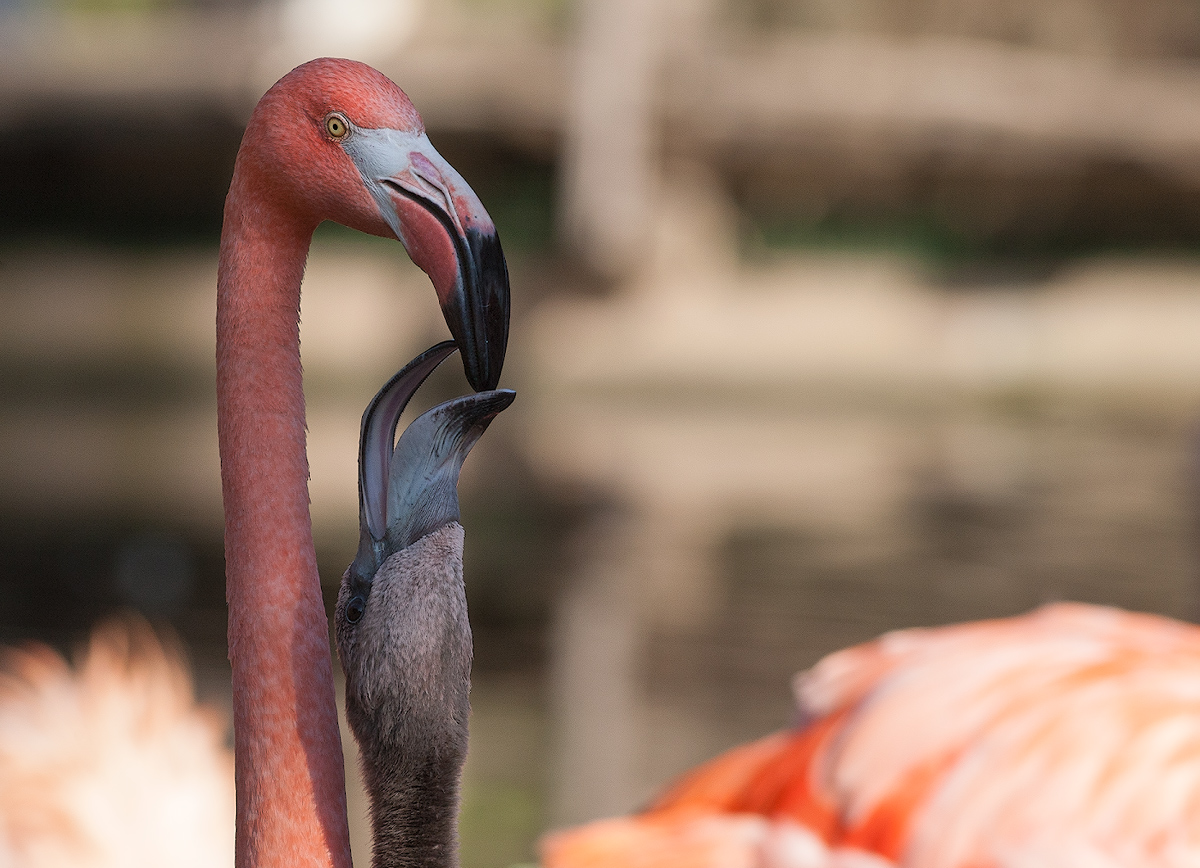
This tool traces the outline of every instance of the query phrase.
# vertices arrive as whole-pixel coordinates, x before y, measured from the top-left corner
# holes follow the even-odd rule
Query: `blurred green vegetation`
[[[1200,5],[1192,0],[1073,0],[1069,2],[996,2],[992,0],[718,0],[718,13],[723,25],[765,32],[800,28],[816,32],[846,31],[885,34],[901,38],[936,36],[976,38],[1088,55],[1195,57],[1200,53]]]
[[[177,0],[41,0],[37,5],[68,11],[89,12],[110,12],[117,13],[154,11],[188,4],[182,4]]]
[[[546,252],[553,248],[555,237],[555,203],[556,197],[554,171],[552,165],[526,161],[513,161],[504,171],[486,179],[481,179],[475,188],[488,209],[496,225],[505,251],[525,253]]]
[[[740,239],[742,254],[749,258],[786,250],[869,251],[896,253],[916,260],[928,270],[933,278],[955,283],[989,283],[1000,279],[1015,284],[1047,278],[1060,264],[1077,258],[1116,253],[1200,252],[1200,239],[1185,237],[1146,237],[1118,232],[1090,232],[1070,225],[1046,234],[986,233],[973,232],[936,213],[917,209],[883,216],[853,216],[834,214],[816,218],[786,215],[745,215]]]
[[[531,862],[534,858],[534,844],[542,829],[542,795],[532,786],[497,780],[467,784],[463,796],[460,822],[461,838],[461,858],[463,868],[502,868],[513,863]]]
[[[459,0],[469,10],[494,14],[499,13],[522,18],[529,22],[535,22],[556,30],[565,30],[570,21],[572,3],[568,0]]]

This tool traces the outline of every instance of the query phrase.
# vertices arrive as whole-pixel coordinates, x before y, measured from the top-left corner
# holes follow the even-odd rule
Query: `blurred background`
[[[463,809],[466,868],[527,862],[543,829],[633,808],[674,774],[732,744],[790,723],[789,676],[834,649],[892,628],[1017,613],[1053,599],[1082,599],[1194,618],[1200,608],[1200,6],[1190,0],[178,0],[0,0],[0,641],[41,639],[70,650],[102,616],[132,607],[182,636],[204,701],[230,708],[212,363],[215,266],[222,203],[243,125],[261,92],[298,62],[323,54],[359,57],[392,76],[422,111],[433,141],[490,208],[509,256],[515,309],[505,383],[520,394],[477,449],[463,478],[468,590],[476,639],[473,734]],[[361,408],[390,373],[445,333],[427,281],[398,246],[325,225],[313,243],[302,310],[315,532],[323,581],[330,596],[356,545],[355,447]],[[454,364],[423,395],[426,404],[466,390]],[[365,862],[361,797],[352,797],[356,850]]]

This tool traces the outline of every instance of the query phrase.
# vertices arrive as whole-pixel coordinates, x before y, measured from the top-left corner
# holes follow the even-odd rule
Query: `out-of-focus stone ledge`
[[[123,102],[148,99],[169,101],[192,98],[247,111],[254,105],[255,74],[265,36],[266,23],[261,15],[243,12],[201,12],[193,10],[172,10],[151,14],[10,15],[0,23],[0,104],[9,109],[35,109],[39,103],[68,104],[90,101]]]
[[[227,108],[236,117],[246,117],[261,94],[280,76],[312,55],[281,37],[279,21],[264,9],[220,11],[174,10],[153,13],[44,15],[0,19],[0,117],[0,126],[16,122],[42,105],[61,107],[90,102],[109,104],[192,102]],[[484,33],[450,41],[423,38],[420,30],[413,38],[398,39],[396,48],[371,62],[401,84],[420,107],[427,123],[442,129],[509,132],[516,137],[543,139],[561,126],[566,89],[562,52],[556,45],[530,38],[516,40],[510,32]]]
[[[1014,147],[1024,158],[1102,154],[1160,166],[1191,178],[1200,162],[1200,64],[1068,55],[980,40],[940,38],[902,40],[858,34],[790,34],[742,42],[718,39],[672,49],[664,58],[656,105],[665,125],[666,149],[754,144],[785,148],[815,140],[905,155]],[[20,118],[11,109],[76,101],[203,100],[245,116],[265,87],[308,55],[285,42],[276,16],[259,8],[228,11],[171,10],[150,14],[7,17],[0,26],[0,107],[0,125]],[[543,31],[495,27],[469,18],[442,29],[427,21],[372,61],[406,88],[432,127],[539,141],[559,136],[566,121],[573,61],[567,42]]]
[[[686,137],[718,145],[759,143],[785,147],[808,138],[857,142],[860,148],[902,153],[988,149],[992,154],[1010,144],[1055,155],[1102,154],[1144,163],[1157,163],[1192,177],[1200,152],[1200,65],[1186,63],[1120,61],[1110,58],[1073,56],[979,40],[926,38],[903,41],[879,37],[816,34],[699,50],[685,56],[669,70],[663,101],[671,127]]]
[[[829,255],[783,257],[771,265],[741,270],[735,277],[666,281],[607,301],[559,297],[542,304],[524,327],[524,353],[513,357],[513,372],[533,396],[614,404],[691,406],[723,403],[759,405],[786,413],[829,400],[875,407],[1026,400],[1090,412],[1127,411],[1159,416],[1192,415],[1200,399],[1200,346],[1193,331],[1200,316],[1197,263],[1186,260],[1101,259],[1081,262],[1039,287],[1002,287],[963,294],[932,286],[906,262],[887,257]]]

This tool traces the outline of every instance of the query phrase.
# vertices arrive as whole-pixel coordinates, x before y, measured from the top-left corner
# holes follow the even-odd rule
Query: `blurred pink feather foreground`
[[[1078,604],[1059,604],[1020,617],[933,629],[906,630],[833,654],[797,677],[794,686],[802,723],[796,729],[735,749],[687,775],[647,810],[633,817],[598,822],[551,836],[542,844],[545,868],[709,868],[884,868],[891,865],[925,868],[1116,868],[1120,866],[1200,866],[1200,629],[1164,618]]]
[[[112,622],[95,631],[85,654],[74,668],[46,646],[4,650],[0,672],[0,866],[19,868],[206,868],[232,865],[234,828],[233,761],[224,741],[225,726],[218,715],[195,705],[191,681],[177,654],[166,649],[144,622]]]

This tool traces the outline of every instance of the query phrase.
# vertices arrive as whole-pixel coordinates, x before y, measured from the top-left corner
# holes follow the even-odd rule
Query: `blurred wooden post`
[[[658,30],[661,17],[660,0],[576,0],[577,40],[574,74],[568,106],[563,159],[564,175],[561,229],[569,246],[596,272],[613,280],[627,275],[644,253],[657,179],[658,146],[655,133],[655,97],[661,42]]]
[[[642,633],[637,611],[630,517],[615,510],[603,510],[580,530],[575,547],[572,570],[556,606],[551,627],[552,692],[556,757],[550,823],[557,828],[631,810],[636,793],[636,761],[639,737],[638,657]]]

